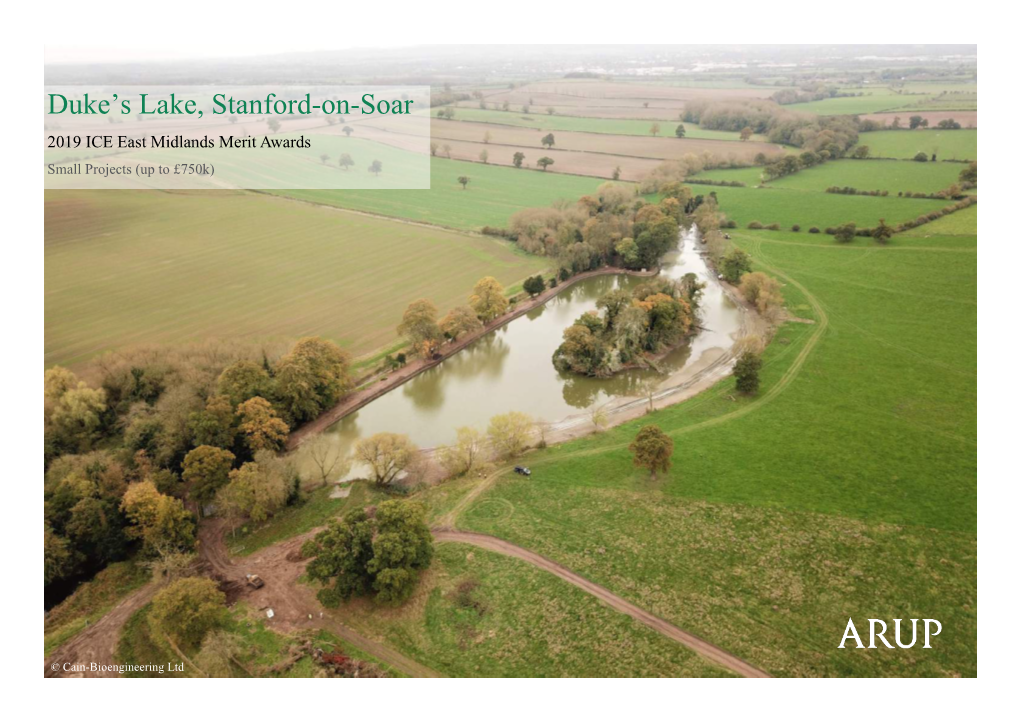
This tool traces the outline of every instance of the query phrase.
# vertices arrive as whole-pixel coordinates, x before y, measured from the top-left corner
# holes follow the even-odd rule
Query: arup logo
[[[876,649],[876,638],[880,640],[884,645],[891,649],[895,647],[884,637],[888,627],[886,623],[879,619],[868,619],[870,627],[870,644],[867,648]],[[897,647],[905,649],[913,647],[917,640],[917,627],[919,619],[909,619],[912,624],[910,643],[904,644],[901,640],[901,624],[904,619],[893,619],[894,629],[894,639]],[[931,648],[930,638],[941,634],[942,626],[938,620],[932,619],[923,619],[925,641],[923,648]],[[844,648],[848,638],[853,638],[856,642],[859,649],[865,648],[851,618],[850,618],[838,649]],[[931,634],[931,625],[936,627],[935,632]],[[881,630],[876,632],[876,625],[881,625]]]

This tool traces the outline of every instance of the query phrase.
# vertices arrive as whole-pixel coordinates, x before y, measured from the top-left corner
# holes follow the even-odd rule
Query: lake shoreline
[[[294,451],[308,438],[324,431],[345,417],[383,396],[468,347],[481,338],[550,301],[560,293],[579,282],[601,276],[656,277],[661,269],[643,270],[631,270],[607,266],[575,275],[531,298],[516,304],[505,314],[484,325],[481,329],[441,346],[439,358],[416,359],[371,385],[348,395],[338,403],[315,419],[295,429],[290,433],[286,445],[286,451]]]

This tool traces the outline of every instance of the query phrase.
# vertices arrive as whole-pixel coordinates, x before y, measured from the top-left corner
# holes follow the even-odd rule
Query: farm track
[[[131,616],[148,603],[159,589],[158,583],[150,582],[130,594],[109,612],[55,650],[44,662],[44,678],[69,677],[115,678],[120,675],[114,670],[100,668],[104,666],[109,667],[116,663],[115,656],[121,629]],[[94,663],[101,667],[95,671],[90,670],[79,672],[63,670],[66,664],[80,664],[88,666]]]
[[[393,668],[411,677],[434,678],[442,676],[438,672],[407,657],[383,643],[365,636],[347,626],[319,604],[312,589],[298,582],[306,564],[300,557],[300,547],[322,529],[318,528],[269,547],[249,557],[235,561],[228,554],[224,540],[225,527],[219,520],[204,524],[201,533],[201,556],[209,572],[235,601],[241,599],[258,609],[273,609],[274,617],[267,625],[278,630],[324,629]],[[252,589],[245,581],[246,573],[257,573],[266,584],[260,589]]]
[[[554,561],[504,540],[484,534],[438,527],[432,532],[437,542],[463,543],[514,558],[546,571],[588,593],[620,613],[624,613],[640,623],[690,649],[709,661],[747,678],[770,678],[769,674],[720,648],[640,608],[603,587],[588,580]]]

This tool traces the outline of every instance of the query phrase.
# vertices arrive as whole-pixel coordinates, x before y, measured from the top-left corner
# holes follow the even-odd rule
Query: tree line
[[[716,101],[694,100],[685,105],[683,121],[697,123],[703,128],[739,132],[749,127],[753,133],[766,136],[770,142],[801,147],[817,153],[824,151],[831,157],[841,157],[858,141],[859,121],[855,116],[818,116],[786,110],[772,100],[736,100]]]

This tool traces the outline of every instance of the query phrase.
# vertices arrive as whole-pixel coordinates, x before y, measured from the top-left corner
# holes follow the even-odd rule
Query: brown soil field
[[[664,160],[678,160],[689,154],[709,153],[724,159],[750,161],[759,151],[769,155],[778,155],[784,152],[781,146],[766,143],[750,142],[743,143],[714,140],[641,137],[562,131],[555,132],[556,144],[552,150],[545,149],[540,143],[545,131],[503,125],[432,119],[431,139],[441,146],[450,145],[450,158],[478,162],[481,151],[488,150],[490,165],[512,165],[513,153],[520,151],[526,154],[525,164],[534,167],[534,161],[543,155],[553,158],[555,162],[550,171],[611,179],[614,168],[621,167],[621,180],[638,181]],[[359,126],[359,136],[398,147],[406,147],[411,139],[406,134],[388,131],[374,123],[362,122]],[[487,131],[491,136],[489,144],[482,141]],[[446,150],[440,150],[440,155],[446,158]]]
[[[875,113],[861,115],[860,118],[884,122],[888,125],[892,124],[894,118],[899,117],[902,125],[907,125],[911,116],[918,115],[928,120],[930,126],[935,126],[940,120],[951,119],[956,120],[965,128],[978,127],[977,118],[977,111],[920,111],[916,112],[906,111],[896,111],[898,112]]]

